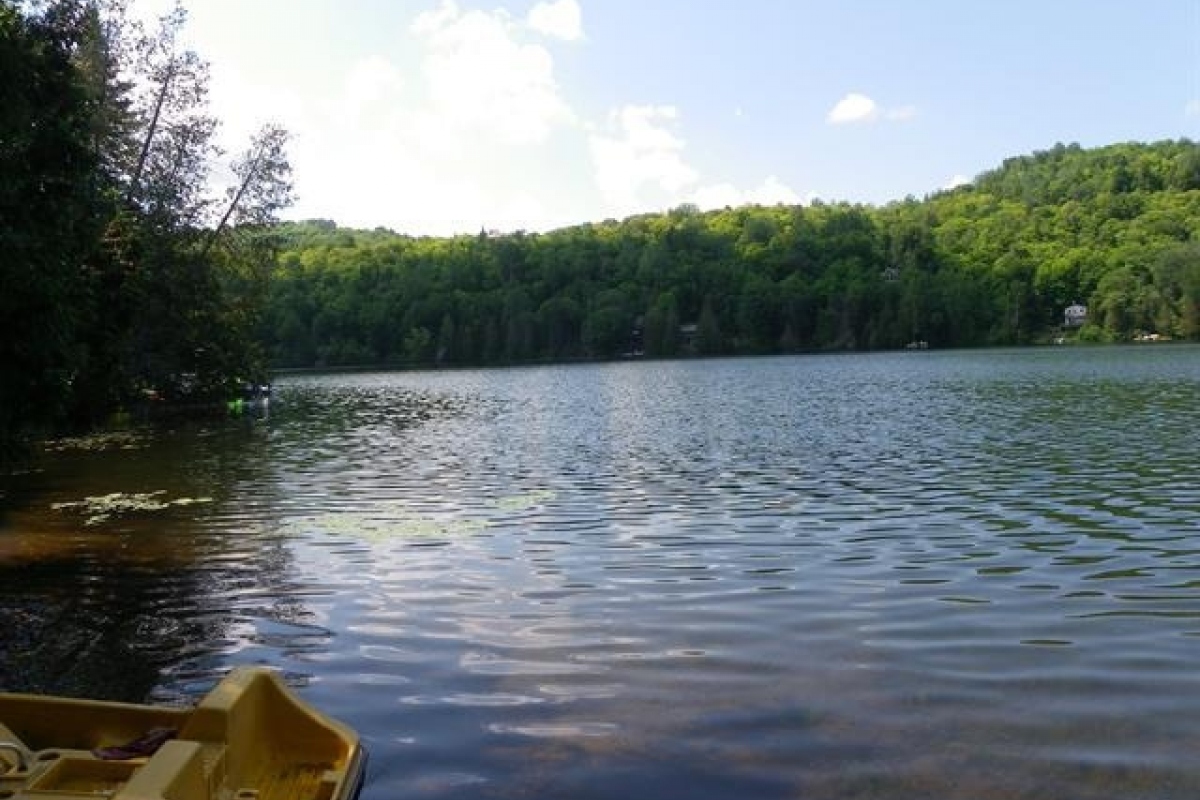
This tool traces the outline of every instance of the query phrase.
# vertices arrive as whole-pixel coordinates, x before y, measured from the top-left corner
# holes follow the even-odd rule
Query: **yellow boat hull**
[[[306,706],[269,670],[244,667],[232,672],[193,708],[171,708],[31,695],[0,694],[0,800],[81,800],[86,797],[119,800],[352,800],[358,796],[365,773],[365,753],[354,730]],[[154,752],[139,753],[136,741]]]

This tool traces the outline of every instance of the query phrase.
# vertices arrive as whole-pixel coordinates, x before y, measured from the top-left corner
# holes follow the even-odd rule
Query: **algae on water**
[[[394,539],[423,538],[429,537],[440,538],[475,534],[488,527],[489,523],[483,520],[439,519],[402,514],[382,520],[377,515],[347,512],[295,518],[285,523],[290,527],[319,530],[328,533],[378,542]]]
[[[541,490],[499,498],[491,504],[501,512],[510,512],[522,511],[537,506],[555,499],[556,493],[551,490]]]
[[[165,490],[142,493],[124,493],[118,492],[100,496],[89,496],[79,501],[53,503],[50,508],[57,511],[76,511],[86,516],[85,524],[89,526],[100,524],[116,516],[123,516],[135,513],[155,512],[174,507],[213,502],[211,497],[183,497],[170,500],[164,498]]]
[[[60,438],[44,443],[43,448],[49,452],[65,452],[72,451],[95,452],[118,449],[123,450],[136,450],[148,448],[149,444],[147,437],[137,431],[119,430],[93,433],[81,436]]]
[[[497,498],[488,504],[498,512],[493,519],[471,519],[436,517],[414,513],[405,503],[383,503],[368,511],[348,511],[294,517],[284,521],[285,528],[307,531],[316,530],[335,535],[358,538],[373,542],[380,542],[396,539],[431,538],[448,538],[474,535],[504,520],[506,515],[526,510],[552,500],[557,496],[553,491],[544,490]]]

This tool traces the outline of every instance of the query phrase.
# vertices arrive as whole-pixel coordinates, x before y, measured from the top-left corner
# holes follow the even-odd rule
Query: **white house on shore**
[[[1087,321],[1088,311],[1087,306],[1075,302],[1064,310],[1063,326],[1069,328],[1077,328],[1083,326]]]

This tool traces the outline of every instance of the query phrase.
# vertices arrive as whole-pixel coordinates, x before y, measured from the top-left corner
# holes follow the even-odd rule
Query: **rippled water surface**
[[[61,445],[7,487],[0,527],[0,683],[8,688],[171,702],[196,697],[234,664],[274,665],[309,700],[361,731],[373,755],[365,798],[1106,798],[1200,797],[1200,433],[1200,348],[1147,348],[811,357],[417,373],[346,374],[281,378],[269,419],[209,423]]]

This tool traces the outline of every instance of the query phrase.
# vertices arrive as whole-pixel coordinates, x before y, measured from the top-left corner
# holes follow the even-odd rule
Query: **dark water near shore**
[[[307,699],[361,731],[373,754],[366,798],[665,798],[1198,798],[1200,790],[1200,347],[1169,347],[810,357],[473,371],[290,377],[279,381],[271,416],[65,444],[9,486],[0,527],[0,687],[174,702],[198,696],[234,664],[277,666]]]

